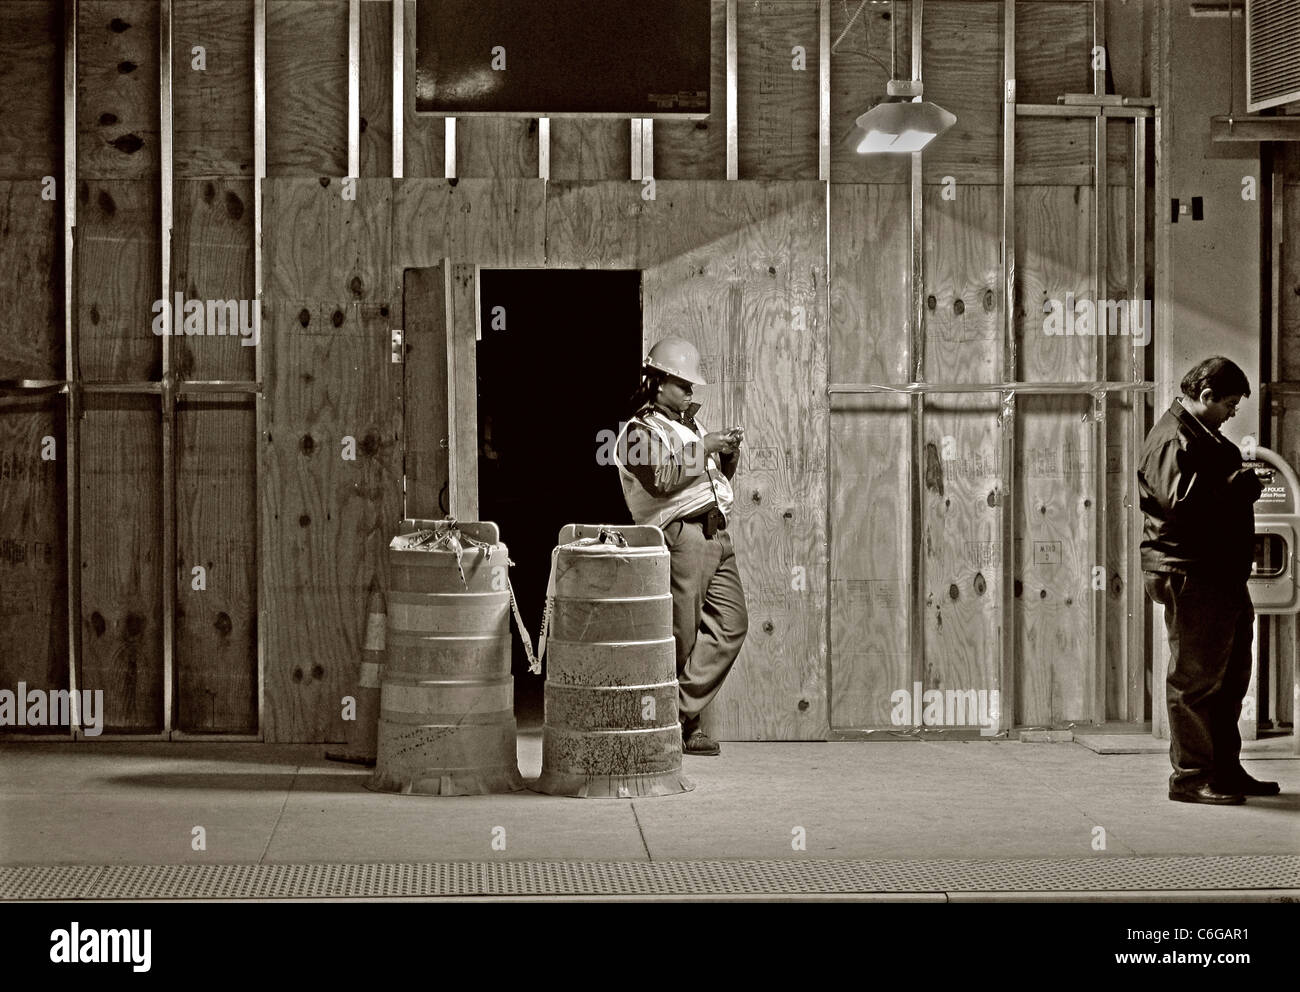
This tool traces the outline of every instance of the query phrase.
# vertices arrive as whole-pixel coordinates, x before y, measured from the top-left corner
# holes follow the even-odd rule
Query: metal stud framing
[[[726,177],[729,181],[738,179],[738,45],[737,22],[737,0],[726,0]]]
[[[911,606],[908,639],[912,681],[924,681],[925,640],[924,635],[925,600],[923,542],[916,538],[923,528],[924,510],[924,395],[920,391],[909,398],[911,470],[909,477],[909,498],[913,537],[910,556]],[[922,152],[910,154],[910,254],[909,287],[912,372],[914,382],[925,383],[925,314]],[[911,74],[914,81],[922,81],[923,0],[916,0],[912,7],[911,40]]]

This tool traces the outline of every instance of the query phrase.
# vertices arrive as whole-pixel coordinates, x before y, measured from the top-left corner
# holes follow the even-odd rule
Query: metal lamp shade
[[[956,116],[931,102],[886,102],[878,105],[857,118],[856,127],[852,134],[856,152],[863,154],[888,153],[909,153],[921,150],[934,138],[948,129],[956,122]]]

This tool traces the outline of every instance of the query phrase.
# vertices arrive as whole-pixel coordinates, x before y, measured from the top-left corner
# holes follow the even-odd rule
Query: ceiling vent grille
[[[1253,112],[1300,100],[1300,0],[1246,0],[1247,92],[1248,112]]]

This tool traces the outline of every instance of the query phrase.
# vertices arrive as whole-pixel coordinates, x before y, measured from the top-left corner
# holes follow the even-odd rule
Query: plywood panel
[[[837,729],[891,728],[890,696],[896,689],[912,689],[912,663],[908,648],[911,542],[909,471],[909,411],[905,398],[877,397],[839,397],[831,413],[830,538],[832,578],[830,592],[830,725]]]
[[[1091,93],[1093,88],[1091,62],[1092,35],[1091,4],[1085,3],[1036,2],[1016,2],[1016,82],[1018,103],[1055,104],[1059,95],[1066,93]]]
[[[655,148],[654,175],[662,179],[725,179],[726,173],[726,0],[710,0],[711,12],[710,114],[706,121],[656,121],[654,130]]]
[[[834,49],[831,60],[831,181],[863,183],[870,182],[908,183],[910,164],[907,156],[857,154],[850,138],[856,119],[884,98],[890,74],[865,52],[886,64],[890,62],[891,34],[896,51],[896,78],[910,78],[910,8],[905,3],[894,7],[895,20],[889,9],[868,5],[849,28],[849,22],[858,5],[831,3],[831,39],[833,43],[848,27],[848,32]]]
[[[816,0],[765,0],[738,5],[738,129],[739,177],[749,179],[818,179],[819,95],[819,9]],[[803,49],[802,68],[794,69],[796,45]]]
[[[360,42],[360,176],[392,177],[392,88],[393,82],[392,3],[366,2],[361,5]]]
[[[1054,332],[1077,329],[1069,314],[1092,296],[1091,274],[1092,258],[1091,218],[1093,191],[1088,188],[1043,186],[1016,190],[1016,260],[1017,264],[1016,341],[1019,364],[1018,377],[1026,381],[1091,381],[1096,378],[1095,336]]]
[[[0,331],[0,378],[62,379],[64,375],[63,206],[62,198],[50,201],[41,199],[42,183],[37,179],[24,181],[0,181],[0,267],[0,298],[6,302],[6,319]]]
[[[77,99],[77,173],[79,179],[137,179],[156,174],[159,168],[159,6],[156,0],[83,0],[78,6],[77,36],[78,58]]]
[[[267,181],[263,186],[266,298],[276,301],[296,300],[331,301],[341,305],[353,302],[386,306],[394,303],[400,290],[389,267],[391,180],[356,180],[354,200],[345,197],[347,186],[338,179]]]
[[[998,424],[999,400],[995,393],[926,398],[923,423],[924,479],[921,531],[913,538],[924,543],[924,684],[926,689],[990,691],[999,688],[999,605],[1001,593],[1000,514],[1001,433]]]
[[[399,268],[438,265],[443,258],[471,259],[481,266],[526,267],[543,265],[546,247],[544,203],[556,186],[539,180],[405,180],[394,183],[393,224],[394,264]],[[637,185],[625,182],[622,186],[636,195]]]
[[[157,397],[87,396],[80,428],[81,570],[81,626],[82,652],[78,688],[104,691],[104,732],[158,732],[163,726],[161,479],[161,441]]]
[[[539,161],[537,120],[527,118],[466,117],[458,119],[456,134],[456,176],[470,178],[526,178],[538,176]]]
[[[63,397],[53,395],[0,398],[0,645],[0,683],[12,690],[20,680],[32,688],[66,688],[68,684],[68,656],[65,469],[66,416]]]
[[[342,739],[341,697],[352,689],[348,677],[361,651],[368,591],[374,581],[386,588],[386,546],[401,512],[400,366],[392,365],[388,319],[364,308],[284,303],[273,307],[271,333],[276,371],[262,459],[263,481],[261,508],[266,538],[263,563],[266,635],[266,739],[272,741],[321,741]],[[355,460],[344,459],[346,437],[355,440]]]
[[[1074,118],[1040,118],[1023,116],[1017,118],[1015,128],[1016,182],[1018,187],[1031,185],[1092,186],[1093,179],[1095,120]]]
[[[253,175],[253,21],[251,0],[173,0],[173,139],[175,177],[180,178]],[[201,56],[203,68],[195,67]],[[196,46],[203,48],[202,54],[194,51]]]
[[[416,519],[440,518],[451,510],[447,492],[448,468],[447,290],[445,269],[441,266],[407,269],[405,275],[404,310],[405,355],[404,372],[405,471],[407,484],[405,517]]]
[[[924,164],[927,181],[933,182],[950,173],[960,182],[999,182],[1001,178],[1002,140],[1003,33],[1000,3],[932,2],[925,5],[923,52],[925,99],[937,103],[957,116],[957,123],[925,149]],[[991,164],[997,171],[976,177],[970,173],[977,168],[987,170]]]
[[[1017,531],[1016,644],[1017,660],[1015,723],[1020,726],[1056,726],[1092,720],[1093,706],[1090,691],[1094,661],[1092,567],[1096,481],[1093,463],[1094,427],[1089,421],[1090,397],[1037,396],[1019,398],[1017,410]]]
[[[910,197],[907,187],[888,184],[838,184],[830,191],[831,305],[830,369],[832,382],[902,383],[912,379],[908,294],[908,273],[910,269]]]
[[[177,484],[176,659],[177,726],[187,732],[253,733],[257,732],[256,419],[253,398],[226,396],[182,401],[176,419]],[[200,577],[193,574],[195,566],[205,570]]]
[[[909,419],[907,402],[897,397],[840,396],[831,412],[830,603],[831,726],[840,729],[890,727],[890,694],[897,688],[911,689],[911,659],[907,649],[910,584]],[[908,293],[910,200],[906,186],[882,184],[836,184],[831,191],[831,302],[830,379],[835,382],[897,383],[911,380]]]
[[[62,187],[63,19],[62,5],[43,0],[11,0],[3,6],[4,31],[0,33],[0,179],[38,179],[45,175],[55,175]]]
[[[926,187],[925,258],[925,365],[927,381],[941,383],[997,382],[1001,372],[1002,336],[999,325],[1001,188],[986,186],[959,186],[956,200],[943,200],[939,187]]]
[[[347,168],[348,7],[346,0],[270,0],[267,6],[266,46],[267,124],[267,176],[345,176]]]
[[[253,184],[251,180],[214,178],[197,180],[178,180],[175,185],[175,226],[173,232],[173,292],[181,292],[185,300],[199,300],[207,308],[208,301],[245,301],[250,321],[257,313],[253,277]],[[255,338],[240,336],[240,329],[227,327],[227,335],[185,335],[172,339],[172,364],[178,377],[187,380],[252,380],[255,376],[255,347],[241,343]]]
[[[630,175],[630,126],[627,120],[553,118],[550,125],[550,178],[556,180],[582,181],[628,179]]]
[[[416,0],[405,0],[404,5],[404,132],[404,175],[413,178],[442,178],[445,174],[445,124],[443,118],[417,114],[415,110],[416,22]]]
[[[88,380],[159,380],[161,373],[161,338],[153,333],[154,303],[161,298],[158,185],[156,178],[133,180],[80,180],[78,188],[77,295],[81,374]]]
[[[709,732],[726,739],[816,739],[826,734],[825,625],[826,374],[825,245],[824,202],[811,194],[820,184],[772,185],[726,183],[697,186],[699,209],[691,213],[691,230],[710,230],[721,217],[747,217],[750,222],[724,237],[698,240],[698,247],[677,254],[650,240],[669,229],[660,226],[624,229],[624,238],[640,245],[647,258],[643,283],[646,342],[675,332],[692,340],[701,351],[710,385],[696,389],[705,428],[736,423],[746,426],[746,447],[733,483],[736,495],[733,532],[750,614],[750,634],[736,666],[704,718]],[[660,196],[657,209],[676,213],[677,205]]]

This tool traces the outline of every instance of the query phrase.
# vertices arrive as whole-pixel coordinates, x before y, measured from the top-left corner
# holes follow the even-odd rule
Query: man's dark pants
[[[663,527],[669,549],[676,662],[679,684],[679,718],[687,735],[698,726],[700,714],[716,695],[740,651],[748,629],[748,616],[732,539],[725,529],[706,539],[701,523],[677,520]]]
[[[1167,702],[1171,740],[1171,788],[1192,789],[1204,783],[1220,784],[1224,791],[1231,791],[1231,780],[1240,774],[1241,742],[1237,723],[1250,678],[1254,612],[1246,583],[1221,580],[1207,573],[1143,572],[1147,594],[1164,607],[1170,655],[1167,683]]]

